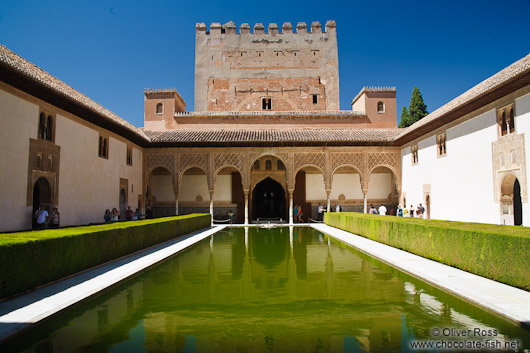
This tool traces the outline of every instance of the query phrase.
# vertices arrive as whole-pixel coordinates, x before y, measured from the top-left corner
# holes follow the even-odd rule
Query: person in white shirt
[[[382,204],[381,205],[379,208],[379,215],[386,215],[387,211],[386,207]]]
[[[36,229],[45,229],[46,227],[46,222],[49,216],[47,210],[45,210],[44,206],[40,205],[39,210],[35,211],[34,217],[36,220]]]
[[[341,210],[341,208],[339,204],[337,204],[336,207],[336,212],[340,212]]]

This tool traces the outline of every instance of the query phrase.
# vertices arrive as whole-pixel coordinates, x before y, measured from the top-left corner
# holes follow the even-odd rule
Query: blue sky
[[[403,104],[408,107],[413,86],[419,88],[430,112],[517,60],[530,53],[530,0],[432,1],[256,1],[237,2],[219,1],[44,1],[1,0],[0,5],[0,43],[32,62],[135,125],[143,126],[143,92],[145,88],[176,88],[187,103],[187,111],[193,111],[194,81],[194,39],[196,22],[227,22],[232,20],[237,24],[262,22],[266,28],[271,21],[278,24],[319,21],[324,25],[327,20],[335,20],[337,24],[341,109],[349,110],[352,98],[365,86],[397,86],[398,121]]]

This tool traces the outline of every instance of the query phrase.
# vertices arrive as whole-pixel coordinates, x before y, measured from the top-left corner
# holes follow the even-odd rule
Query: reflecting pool
[[[313,352],[388,352],[417,351],[410,344],[439,344],[423,351],[438,351],[445,346],[450,351],[460,351],[472,342],[482,342],[481,349],[513,347],[522,351],[530,347],[530,332],[443,292],[328,237],[309,227],[285,227],[268,229],[252,227],[227,229],[92,299],[65,311],[40,324],[0,346],[1,352]]]

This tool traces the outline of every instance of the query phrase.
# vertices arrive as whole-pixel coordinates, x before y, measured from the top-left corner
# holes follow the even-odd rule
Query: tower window
[[[271,98],[262,98],[262,109],[265,110],[271,110]]]
[[[380,101],[377,104],[377,112],[380,113],[384,113],[385,111],[385,107],[384,102]]]
[[[312,96],[312,100],[313,104],[317,104],[318,102],[318,95],[314,94]]]
[[[156,114],[163,114],[163,104],[161,103],[157,103],[156,108]]]

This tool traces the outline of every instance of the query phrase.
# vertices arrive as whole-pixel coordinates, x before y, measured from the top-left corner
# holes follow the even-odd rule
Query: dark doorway
[[[126,193],[125,189],[122,188],[120,191],[119,205],[120,211],[120,220],[125,220],[125,213],[127,209],[127,200]]]
[[[513,199],[514,221],[514,225],[522,225],[522,207],[521,194],[520,185],[518,179],[515,179],[513,191]]]
[[[252,193],[252,219],[255,220],[259,218],[280,218],[284,220],[286,219],[286,205],[285,192],[282,186],[274,180],[270,178],[267,178],[257,184]]]
[[[37,181],[34,186],[33,191],[33,198],[32,221],[32,226],[34,229],[36,225],[36,221],[33,216],[39,208],[40,205],[43,205],[46,210],[50,213],[51,207],[51,188],[49,183],[46,179],[41,177]]]

